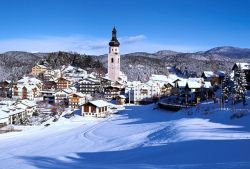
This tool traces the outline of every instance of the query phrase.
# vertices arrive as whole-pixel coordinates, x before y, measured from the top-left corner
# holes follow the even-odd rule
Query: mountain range
[[[173,72],[183,76],[200,76],[203,71],[211,70],[215,71],[217,70],[230,71],[235,62],[250,62],[250,49],[246,48],[240,48],[228,46],[211,48],[210,50],[191,53],[185,53],[168,50],[162,50],[155,53],[138,52],[121,55],[121,70],[127,75],[129,80],[136,80],[147,81],[152,74],[163,74],[167,75],[169,72]],[[61,52],[47,53],[33,53],[17,51],[12,51],[0,54],[0,80],[11,79],[16,79],[30,72],[32,67],[37,63],[43,61],[49,66],[55,67],[64,64],[73,64],[82,68],[95,71],[101,67],[103,72],[107,72],[107,67],[108,59],[107,54],[98,56],[82,55],[74,53]]]

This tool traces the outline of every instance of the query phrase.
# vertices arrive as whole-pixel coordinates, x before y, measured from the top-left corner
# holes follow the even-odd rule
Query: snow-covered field
[[[125,168],[166,169],[206,169],[221,168],[229,169],[240,168],[238,169],[250,168],[250,114],[238,119],[230,119],[232,113],[229,109],[222,111],[219,110],[218,105],[211,103],[204,103],[195,108],[174,113],[164,110],[154,109],[155,105],[139,106],[129,106],[118,114],[105,119],[84,118],[79,116],[74,117],[70,119],[60,118],[58,122],[51,122],[50,126],[23,127],[23,132],[0,134],[0,169],[14,169],[19,168],[26,169],[43,168],[47,169],[80,168],[87,168],[96,169],[100,168],[111,169]],[[244,107],[240,105],[238,111],[249,114],[249,107],[250,103],[248,97],[248,105]]]

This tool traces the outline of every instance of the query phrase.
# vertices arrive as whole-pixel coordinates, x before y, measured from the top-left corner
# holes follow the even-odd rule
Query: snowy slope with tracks
[[[86,118],[78,116],[68,119],[62,118],[56,123],[51,122],[49,127],[40,126],[32,127],[24,127],[23,132],[2,134],[0,136],[0,169],[12,169],[21,168],[30,169],[41,168],[52,169],[75,168],[90,168],[94,169],[103,168],[109,169],[124,168],[168,168],[172,169],[179,168],[184,169],[195,168],[199,169],[204,168],[208,169],[213,168],[250,168],[250,157],[249,153],[250,141],[250,115],[237,119],[230,119],[232,112],[229,110],[220,111],[217,105],[211,103],[206,103],[195,108],[174,113],[168,112],[165,110],[154,109],[155,105],[141,106],[128,106],[120,114],[111,116],[105,119]],[[249,106],[247,105],[239,110],[249,114]],[[209,115],[207,110],[209,107]]]

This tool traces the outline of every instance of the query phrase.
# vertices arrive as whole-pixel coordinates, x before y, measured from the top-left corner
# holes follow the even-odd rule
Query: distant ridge
[[[167,67],[172,67],[175,73],[177,72],[183,75],[185,72],[189,72],[189,76],[199,76],[203,71],[207,70],[211,70],[212,65],[216,65],[217,69],[227,71],[231,71],[232,65],[236,62],[250,62],[250,49],[246,48],[242,48],[229,46],[223,46],[221,47],[217,47],[204,51],[197,52],[191,53],[183,53],[170,50],[163,50],[153,53],[141,52],[137,52],[121,55],[121,61],[122,65],[121,66],[122,71],[128,76],[129,80],[138,80],[147,81],[151,74],[169,74]],[[18,51],[11,51],[0,54],[0,69],[1,73],[0,80],[10,79],[14,77],[17,78],[31,71],[32,66],[43,59],[48,57],[52,53],[33,53]],[[58,66],[65,63],[70,64],[74,56],[72,53],[62,52],[65,53],[64,57],[58,57],[55,55],[52,57],[51,64],[56,60]],[[87,56],[93,60],[97,60],[105,67],[107,67],[107,54],[96,56]],[[86,67],[85,62],[78,59],[77,63],[81,66]],[[94,68],[99,64],[95,65],[95,64],[91,67]],[[84,57],[84,55],[78,55]],[[103,71],[107,71],[104,68]]]

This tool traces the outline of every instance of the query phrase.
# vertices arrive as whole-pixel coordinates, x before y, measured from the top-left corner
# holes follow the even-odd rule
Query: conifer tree
[[[222,82],[222,94],[224,99],[226,100],[230,97],[232,90],[232,81],[229,74],[226,74]]]
[[[246,91],[247,91],[245,86],[247,85],[246,78],[244,71],[242,70],[240,64],[239,67],[236,71],[235,69],[234,77],[234,81],[233,79],[234,85],[233,89],[234,99],[235,101],[242,100],[244,101],[245,99]]]

